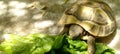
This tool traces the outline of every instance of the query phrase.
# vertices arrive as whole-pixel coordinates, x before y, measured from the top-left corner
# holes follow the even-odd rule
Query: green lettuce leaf
[[[26,36],[22,36],[14,34],[7,34],[3,37],[5,37],[5,41],[3,41],[0,45],[0,53],[5,54],[88,54],[87,51],[87,46],[88,48],[86,41],[85,41],[78,39],[74,39],[76,40],[71,39],[68,35],[56,35],[40,34],[30,34]],[[114,50],[106,45],[102,43],[96,43],[96,49],[95,54],[115,54],[115,50]]]
[[[2,54],[44,54],[46,52],[50,51],[52,47],[53,41],[54,38],[52,37],[47,36],[49,35],[43,34],[31,34],[27,36],[21,36],[13,34],[8,34],[5,39],[5,41],[1,43],[0,48],[0,52],[1,50]]]

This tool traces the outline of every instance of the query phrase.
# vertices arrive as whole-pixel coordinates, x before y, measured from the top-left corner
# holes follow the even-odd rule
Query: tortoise
[[[95,44],[94,42],[96,41],[101,42],[99,41],[103,42],[104,42],[104,41],[108,43],[112,40],[116,33],[116,23],[115,18],[113,14],[112,10],[109,6],[109,5],[104,2],[100,1],[95,1],[97,0],[93,1],[95,0],[88,1],[82,0],[84,1],[78,1],[70,8],[66,10],[65,11],[63,15],[58,24],[62,26],[63,26],[63,28],[60,33],[61,34],[65,34],[65,33],[70,35],[71,36],[83,36],[79,38],[82,38],[80,39],[87,40],[88,46],[88,54],[94,54],[95,52]],[[108,41],[105,41],[106,40]]]

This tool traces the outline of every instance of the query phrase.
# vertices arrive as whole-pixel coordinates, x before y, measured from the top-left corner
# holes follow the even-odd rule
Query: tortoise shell
[[[96,37],[103,37],[108,36],[116,31],[116,22],[114,16],[113,16],[111,8],[105,3],[100,1],[86,1],[88,2],[84,2],[80,3],[80,2],[74,5],[69,9],[66,11],[65,10],[65,14],[64,14],[59,22],[60,25],[66,25],[75,24],[80,25],[84,29],[90,34]]]

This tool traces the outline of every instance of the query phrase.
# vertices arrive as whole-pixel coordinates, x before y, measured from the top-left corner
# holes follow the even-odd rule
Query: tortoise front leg
[[[59,34],[61,35],[66,34],[70,33],[69,32],[69,29],[70,25],[65,25],[62,30],[61,30]]]
[[[95,38],[92,36],[88,36],[88,41],[87,39],[88,47],[88,51],[87,49],[88,53],[89,54],[95,54]]]

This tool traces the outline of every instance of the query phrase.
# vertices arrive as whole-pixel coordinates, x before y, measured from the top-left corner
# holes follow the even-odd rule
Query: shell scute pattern
[[[111,8],[106,4],[98,2],[94,3],[92,1],[93,4],[90,3],[92,2],[87,2],[89,3],[85,3],[81,5],[81,8],[83,9],[78,8],[81,10],[75,12],[79,13],[77,15],[80,13],[79,17],[80,16],[79,18],[83,18],[85,20],[81,20],[84,22],[82,23],[87,23],[83,21],[88,21],[88,22],[89,24],[88,24],[87,24],[90,29],[86,28],[87,27],[83,25],[85,24],[79,23],[77,24],[81,24],[81,27],[82,25],[85,30],[86,30],[91,34],[95,36],[97,36],[101,37],[108,36],[110,34],[114,32],[116,25],[115,24],[115,20],[113,15],[112,14]],[[92,24],[90,25],[89,25],[90,23]],[[80,11],[82,12],[79,12]]]
[[[65,20],[61,20],[61,23],[66,24],[77,24],[84,28],[87,32],[96,37],[103,37],[108,36],[116,31],[116,22],[114,16],[113,16],[111,8],[106,4],[107,3],[96,1],[98,2],[94,1],[91,1],[93,2],[89,1],[91,2],[82,3],[78,5],[78,4],[73,6],[70,10],[74,11],[73,14],[70,15],[64,14],[64,16],[69,16],[65,18],[67,19]],[[74,8],[75,6],[75,10]]]

